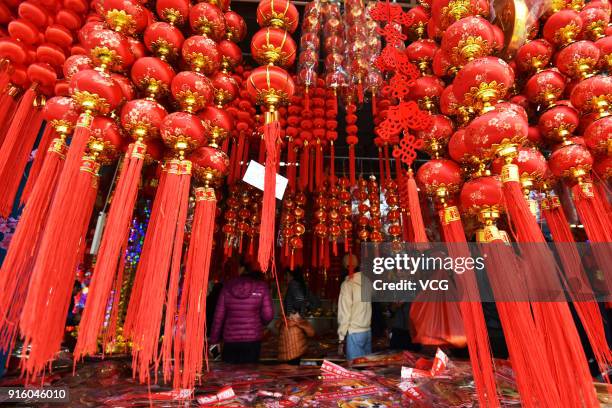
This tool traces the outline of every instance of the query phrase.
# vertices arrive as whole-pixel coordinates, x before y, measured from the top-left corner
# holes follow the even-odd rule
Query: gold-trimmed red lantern
[[[217,43],[210,38],[203,36],[191,36],[184,41],[182,49],[182,55],[184,59],[190,66],[193,71],[200,72],[206,75],[212,75],[221,67],[221,56],[217,48]]]
[[[264,0],[259,3],[257,10],[257,22],[262,27],[273,27],[285,30],[293,34],[297,29],[299,20],[299,14],[297,8],[288,0]]]
[[[297,45],[289,33],[284,30],[272,27],[267,27],[259,30],[253,37],[251,41],[251,52],[254,58],[259,64],[264,65],[270,64],[282,67],[292,66],[296,58]]]

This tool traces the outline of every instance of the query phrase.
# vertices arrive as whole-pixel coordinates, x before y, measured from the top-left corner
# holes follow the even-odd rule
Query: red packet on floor
[[[449,358],[442,350],[438,348],[431,368],[431,375],[436,376],[440,374],[445,371],[447,367],[449,362]]]
[[[197,397],[197,400],[200,406],[214,406],[224,402],[230,401],[236,397],[235,393],[231,386],[224,387],[215,394],[212,394],[200,396]]]

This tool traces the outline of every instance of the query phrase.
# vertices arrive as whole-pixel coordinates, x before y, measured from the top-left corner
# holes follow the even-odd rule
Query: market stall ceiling
[[[357,169],[362,168],[364,173],[378,173],[378,164],[370,159],[378,157],[378,148],[373,144],[374,132],[371,104],[365,103],[357,113],[358,119],[357,125],[359,129],[358,137],[359,141],[356,151],[356,156],[364,159],[358,160]],[[252,66],[258,65],[251,59],[250,44],[249,40],[260,28],[256,20],[256,11],[259,0],[232,0],[231,8],[243,17],[247,25],[248,33],[246,39],[240,43],[241,48],[246,61]],[[345,141],[346,134],[344,130],[346,125],[344,119],[344,109],[340,104],[338,119],[338,139],[335,145],[337,157],[348,157],[348,147]],[[294,2],[302,18],[304,7],[307,2],[300,1]],[[401,1],[397,3],[407,8],[412,7],[416,5],[416,1]],[[345,159],[339,158],[336,166],[338,171],[342,171],[342,166],[347,164]],[[301,23],[297,31],[292,35],[298,44],[301,33]],[[420,155],[419,158],[426,158],[426,155]],[[322,61],[320,65],[320,71],[323,67]]]

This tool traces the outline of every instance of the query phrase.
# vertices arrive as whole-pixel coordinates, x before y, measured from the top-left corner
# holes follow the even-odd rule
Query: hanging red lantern
[[[148,23],[148,17],[147,10],[138,3],[130,0],[103,0],[103,7],[105,11],[104,18],[111,29],[129,35],[140,33],[145,29]]]
[[[576,11],[567,9],[565,10],[561,10],[551,15],[547,20],[543,28],[543,37],[552,44],[559,46],[567,45],[575,41],[578,37],[583,27],[583,21]]]
[[[179,55],[185,38],[179,29],[165,22],[155,22],[155,23],[148,25],[144,33],[144,42],[148,50],[162,60],[173,60]]]
[[[212,102],[214,89],[210,80],[204,75],[198,72],[184,71],[176,75],[173,79],[171,85],[171,90],[174,97],[177,101],[182,110],[190,113],[194,113],[201,110]]]
[[[468,62],[478,58],[485,57],[492,54],[495,41],[495,37],[491,23],[480,17],[466,17],[450,25],[445,31],[442,37],[441,49],[451,57],[451,62],[456,66],[463,66]]]
[[[584,79],[593,75],[600,58],[600,52],[598,47],[591,41],[577,41],[561,49],[555,56],[555,64],[560,72],[573,78],[580,79]]]
[[[538,122],[538,126],[543,136],[548,139],[556,143],[561,142],[570,137],[577,127],[580,121],[579,113],[572,107],[565,105],[557,105],[543,112],[540,117]]]
[[[524,72],[538,71],[548,66],[553,54],[553,48],[551,44],[544,39],[538,39],[527,42],[518,48],[515,58],[518,69]]]
[[[610,106],[612,106],[612,77],[602,75],[598,75],[582,81],[575,86],[572,90],[570,98],[573,106],[584,114],[595,113],[601,118],[610,114]]]
[[[203,36],[211,38],[215,41],[219,41],[225,37],[226,30],[224,14],[219,7],[213,4],[205,2],[201,2],[193,6],[190,11],[189,19],[192,30]]]
[[[459,192],[463,182],[461,174],[461,168],[453,161],[446,159],[432,159],[423,164],[417,171],[416,178],[419,184],[426,194],[433,196],[438,196],[442,198],[446,198]]]
[[[189,20],[190,1],[186,0],[158,0],[156,3],[156,10],[158,17],[172,25],[182,25]]]
[[[530,77],[527,81],[524,87],[523,92],[530,102],[537,104],[544,105],[544,107],[550,107],[562,96],[566,86],[566,80],[562,74],[555,70],[551,69],[547,69],[539,72]]]
[[[237,13],[233,11],[227,11],[224,15],[226,26],[226,38],[231,41],[235,43],[241,42],[245,38],[247,31],[246,23],[242,17]]]
[[[217,48],[217,43],[213,40],[204,36],[191,36],[184,41],[182,49],[182,55],[185,61],[189,64],[193,71],[200,72],[206,75],[211,75],[219,69],[221,64],[221,56]]]
[[[253,37],[251,41],[251,52],[255,61],[262,65],[272,64],[281,67],[287,67],[294,64],[296,57],[297,46],[295,42],[287,31],[270,27],[259,29]]]
[[[612,116],[607,116],[595,121],[588,126],[583,133],[583,137],[588,147],[596,154],[608,155],[612,155]]]
[[[289,0],[264,0],[259,3],[257,10],[257,22],[262,27],[273,27],[282,29],[287,31],[290,33],[294,33],[298,26],[299,18],[299,14],[296,7]]]

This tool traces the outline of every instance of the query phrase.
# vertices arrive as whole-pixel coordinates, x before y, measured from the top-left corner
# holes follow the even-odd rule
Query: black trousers
[[[222,360],[227,363],[238,364],[251,364],[256,363],[259,361],[261,349],[261,341],[256,341],[252,342],[225,342],[223,345],[222,356]]]

